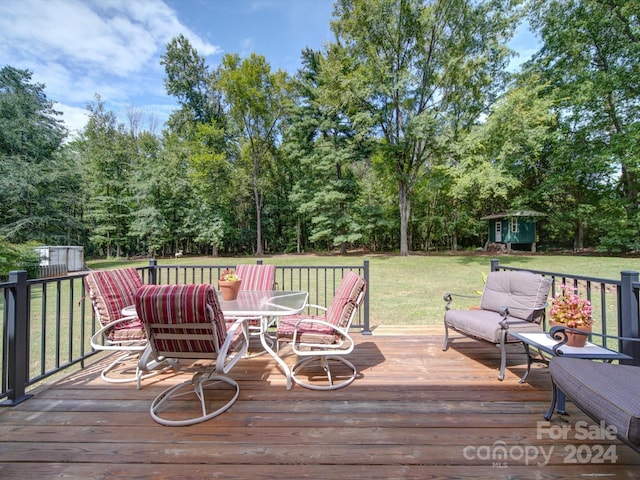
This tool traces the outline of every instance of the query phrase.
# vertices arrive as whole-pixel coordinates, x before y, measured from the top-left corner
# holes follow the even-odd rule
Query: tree
[[[182,108],[173,113],[169,121],[169,127],[184,138],[188,138],[193,123],[203,124],[219,120],[221,112],[221,105],[215,86],[215,78],[209,71],[204,59],[196,50],[185,36],[180,34],[167,44],[166,52],[161,58],[161,63],[165,68],[166,76],[164,82],[167,93],[176,97]]]
[[[31,83],[31,71],[5,66],[0,71],[0,232],[13,242],[20,243],[32,240],[43,242],[68,243],[71,239],[80,237],[81,227],[77,214],[80,203],[76,195],[80,189],[80,180],[74,158],[63,151],[62,145],[67,133],[52,102],[46,97],[43,84]]]
[[[264,246],[262,236],[262,213],[265,191],[268,187],[268,174],[270,166],[276,159],[275,151],[278,141],[279,126],[285,114],[285,105],[289,96],[287,89],[287,76],[282,70],[272,73],[269,65],[263,56],[254,54],[241,61],[238,55],[227,54],[223,59],[222,66],[219,75],[219,87],[224,96],[230,131],[235,139],[238,156],[242,164],[247,165],[252,187],[255,211],[256,233],[256,255],[264,255]]]
[[[348,245],[361,240],[363,227],[358,216],[357,200],[360,192],[360,184],[352,166],[364,156],[361,146],[356,140],[354,128],[335,109],[325,108],[324,99],[328,93],[323,74],[326,60],[320,52],[305,50],[303,54],[303,68],[298,74],[295,84],[298,97],[297,105],[291,113],[285,144],[287,155],[294,159],[300,170],[290,195],[291,202],[297,206],[298,214],[310,224],[309,241],[326,248],[339,247],[342,254],[346,253]]]
[[[92,225],[91,241],[97,246],[103,249],[108,257],[115,255],[119,257],[127,250],[133,195],[131,188],[131,178],[136,152],[134,143],[131,137],[117,121],[115,114],[107,110],[104,103],[99,96],[95,96],[95,101],[87,106],[90,116],[82,135],[83,141],[78,144],[85,166],[85,180],[89,193],[86,209],[86,218]]]
[[[490,103],[509,54],[505,44],[512,34],[515,24],[513,4],[498,0],[479,3],[465,0],[438,0],[426,2],[419,0],[339,0],[336,4],[332,26],[337,40],[329,49],[329,59],[336,66],[327,70],[333,79],[334,105],[340,105],[360,132],[377,136],[386,161],[392,164],[398,188],[398,202],[400,214],[400,255],[409,254],[408,229],[411,212],[411,197],[418,178],[429,173],[433,166],[450,158],[448,148],[456,139],[459,132],[469,128]]]
[[[616,239],[609,238],[607,242],[610,247],[617,243],[617,249],[636,248],[637,241],[640,181],[640,61],[640,20],[637,0],[537,0],[532,2],[530,24],[539,31],[543,46],[526,67],[527,74],[538,73],[544,82],[550,84],[545,94],[556,98],[562,133],[573,148],[563,151],[565,159],[582,162],[582,178],[593,181],[597,177],[598,185],[605,186],[612,180],[617,181],[619,190],[618,200],[625,210],[622,229],[619,215],[612,216],[607,231],[612,232]],[[611,199],[603,190],[601,200],[610,206]],[[579,231],[577,243],[581,244]]]

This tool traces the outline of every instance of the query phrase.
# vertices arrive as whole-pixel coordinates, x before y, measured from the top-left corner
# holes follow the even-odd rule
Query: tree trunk
[[[253,165],[253,177],[254,195],[256,211],[256,255],[261,257],[264,253],[264,249],[262,244],[261,225],[261,207],[262,201],[258,184],[258,168],[259,164],[258,160],[254,158]]]
[[[399,204],[401,224],[400,225],[401,232],[400,233],[400,256],[408,256],[409,252],[408,243],[408,227],[410,215],[410,202],[408,198],[408,191],[406,183],[400,179],[399,184]]]
[[[577,221],[576,230],[574,241],[574,250],[579,251],[577,250],[582,250],[584,247],[584,229],[583,222],[581,221]]]

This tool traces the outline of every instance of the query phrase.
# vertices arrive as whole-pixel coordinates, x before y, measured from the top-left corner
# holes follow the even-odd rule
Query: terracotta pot
[[[578,347],[584,347],[588,337],[588,334],[591,333],[591,325],[582,325],[576,329],[587,332],[588,333],[583,334],[570,331],[565,331],[568,337],[567,346]],[[565,326],[565,324],[557,322],[551,321],[549,323],[550,328],[557,326]]]
[[[219,288],[222,293],[223,300],[234,300],[237,298],[241,283],[241,281],[227,281],[219,280]]]

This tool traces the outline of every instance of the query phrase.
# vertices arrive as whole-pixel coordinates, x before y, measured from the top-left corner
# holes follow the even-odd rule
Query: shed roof
[[[488,220],[505,218],[518,217],[535,217],[546,216],[546,214],[539,212],[531,210],[518,210],[514,211],[499,213],[481,217],[482,220]]]

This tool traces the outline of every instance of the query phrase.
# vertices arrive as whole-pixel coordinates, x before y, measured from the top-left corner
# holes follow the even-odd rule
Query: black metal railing
[[[0,311],[2,315],[2,328],[0,340],[0,351],[2,355],[0,400],[4,400],[1,405],[15,405],[29,398],[27,388],[74,365],[84,366],[84,361],[96,353],[91,349],[90,339],[99,327],[91,307],[91,302],[85,299],[85,289],[83,279],[87,272],[53,278],[28,280],[26,271],[12,271],[7,282],[0,283]],[[362,275],[369,285],[369,263],[366,259],[361,266],[276,266],[276,281],[278,290],[304,290],[309,292],[309,303],[328,306],[345,272],[350,270]],[[235,268],[235,265],[206,266],[162,266],[152,259],[147,267],[138,268],[144,283],[160,284],[175,283],[208,283],[216,285],[223,268]],[[363,334],[370,334],[369,317],[369,293],[352,327],[361,330]]]
[[[2,357],[0,376],[1,383],[0,398],[2,405],[14,405],[28,398],[27,388],[73,365],[84,366],[84,361],[96,353],[91,349],[90,340],[98,326],[89,301],[85,300],[85,294],[83,278],[86,272],[54,278],[29,280],[25,271],[10,272],[8,281],[0,283],[0,311],[2,315],[0,350]],[[598,318],[600,333],[607,336],[639,337],[638,309],[640,294],[639,272],[622,271],[620,281],[553,272],[533,271],[553,279],[553,296],[561,284],[572,284],[591,300]],[[277,289],[282,290],[305,290],[310,292],[310,303],[325,305],[329,303],[345,271],[352,270],[364,276],[369,286],[369,262],[365,260],[362,266],[276,266]],[[206,266],[160,266],[153,259],[149,265],[138,269],[145,283],[207,283],[216,284],[222,270],[236,265]],[[354,327],[361,329],[363,334],[370,334],[369,317],[370,287]],[[640,360],[640,353],[635,345],[622,342],[615,348],[632,356],[637,365]],[[502,265],[496,260],[491,261],[491,270],[533,270]]]

